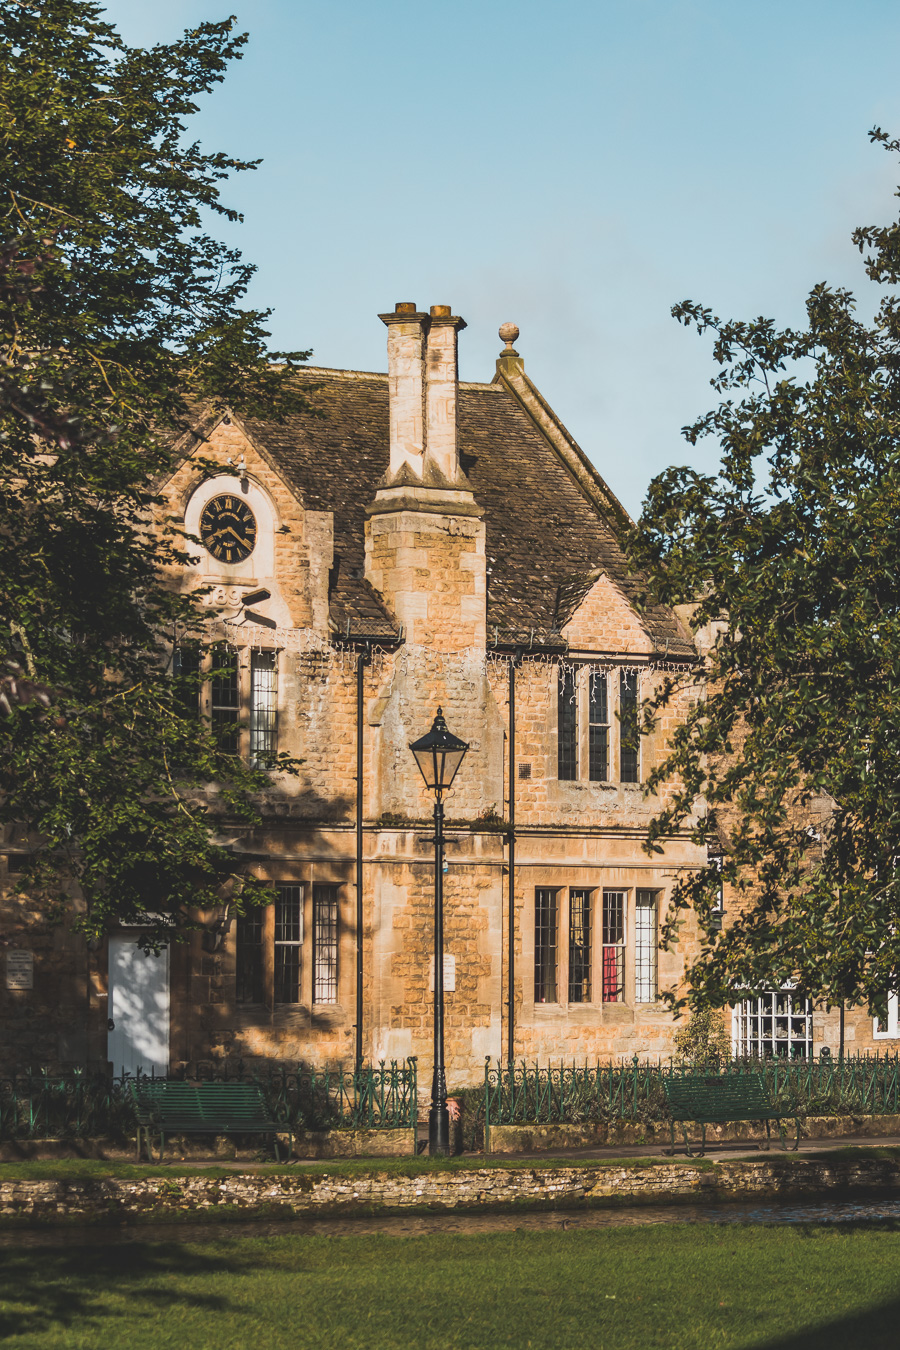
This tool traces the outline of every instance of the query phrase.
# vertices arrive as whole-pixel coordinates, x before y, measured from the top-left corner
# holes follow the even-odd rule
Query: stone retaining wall
[[[415,1156],[416,1138],[413,1128],[393,1130],[340,1130],[295,1133],[292,1137],[294,1157],[312,1159]],[[51,1159],[80,1158],[100,1160],[135,1160],[135,1143],[101,1139],[12,1140],[0,1142],[0,1162]],[[267,1153],[271,1156],[270,1136],[240,1136],[240,1144],[232,1136],[216,1135],[202,1136],[173,1134],[166,1138],[165,1155],[167,1160],[257,1161]],[[287,1149],[288,1135],[278,1135],[281,1146]],[[158,1145],[158,1138],[154,1136],[154,1150]]]
[[[134,1181],[114,1178],[0,1182],[0,1217],[37,1222],[130,1222],[229,1217],[296,1217],[341,1213],[388,1213],[414,1209],[441,1210],[543,1208],[650,1203],[734,1201],[900,1187],[900,1158],[858,1154],[851,1157],[798,1158],[779,1156],[763,1159],[689,1163],[598,1165],[546,1168],[475,1168],[406,1176],[371,1173],[353,1178],[299,1172],[211,1177],[148,1176]]]
[[[610,1125],[600,1123],[535,1125],[491,1125],[485,1150],[493,1154],[518,1154],[542,1150],[597,1147],[608,1145],[638,1145],[658,1143],[669,1146],[670,1130],[668,1122],[645,1123],[623,1121]],[[900,1136],[900,1115],[871,1115],[867,1116],[820,1116],[803,1118],[801,1125],[801,1139],[833,1139],[848,1136],[874,1138]],[[758,1141],[765,1136],[765,1126],[758,1122],[736,1122],[722,1125],[708,1125],[706,1130],[707,1142]],[[699,1143],[701,1136],[700,1125],[688,1124],[688,1138]],[[790,1141],[795,1138],[795,1123],[786,1117],[784,1122]],[[676,1128],[676,1142],[682,1147],[683,1137],[679,1124]],[[772,1122],[772,1135],[778,1141],[777,1126]]]

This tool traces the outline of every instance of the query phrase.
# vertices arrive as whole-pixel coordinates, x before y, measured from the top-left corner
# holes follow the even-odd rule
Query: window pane
[[[572,667],[560,667],[558,675],[558,780],[574,780],[577,776],[577,691],[575,671]]]
[[[570,894],[569,943],[569,1002],[576,1003],[591,1002],[591,894],[590,890],[572,889]]]
[[[626,893],[622,891],[603,891],[602,970],[602,1001],[607,1002],[621,1002],[624,998],[624,957]]]
[[[332,884],[314,884],[313,892],[313,1003],[337,1003],[338,912],[338,887]]]
[[[236,999],[237,1003],[262,1003],[264,999],[263,986],[263,917],[261,911],[257,909],[237,918]]]
[[[173,676],[175,680],[175,704],[184,717],[198,717],[200,708],[200,651],[199,644],[195,642],[188,642],[174,648],[173,655]]]
[[[711,915],[712,927],[721,930],[724,913],[724,889],[722,877],[722,872],[725,858],[720,854],[708,853],[708,866],[715,869],[719,873],[717,893],[715,900],[711,908]]]
[[[239,695],[239,678],[238,655],[236,650],[224,644],[218,644],[213,650],[212,660],[214,673],[211,682],[211,708],[212,728],[220,749],[227,754],[236,754],[238,749]]]
[[[295,1004],[299,1002],[300,990],[300,966],[302,931],[302,886],[279,886],[275,907],[274,972],[275,1004]]]
[[[765,994],[757,999],[746,1000],[737,1006],[733,1020],[735,1054],[760,1057],[809,1058],[812,1053],[812,1005],[808,999],[796,997],[789,990]]]
[[[639,746],[638,723],[637,672],[621,671],[619,683],[620,753],[620,781],[625,782],[639,782]]]
[[[635,999],[637,1003],[654,1002],[658,995],[657,958],[658,945],[657,932],[657,893],[650,890],[637,890],[635,905],[634,939],[635,947]]]
[[[535,894],[535,990],[534,997],[536,1003],[557,1003],[556,975],[557,945],[557,891],[540,887]]]
[[[876,1037],[890,1037],[896,1039],[898,1035],[898,995],[893,992],[888,993],[887,1014],[884,1018],[876,1018],[874,1022],[874,1033]]]
[[[591,670],[589,676],[589,777],[591,781],[607,781],[609,776],[608,757],[609,744],[607,675],[605,671]]]
[[[255,766],[264,765],[274,757],[276,746],[277,691],[277,656],[275,652],[257,652],[251,656],[250,753],[251,764]]]

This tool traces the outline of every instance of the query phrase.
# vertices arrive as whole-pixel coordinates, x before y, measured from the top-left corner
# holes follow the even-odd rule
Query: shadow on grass
[[[177,1303],[216,1312],[229,1310],[229,1299],[185,1292],[180,1276],[244,1274],[249,1266],[246,1252],[239,1260],[225,1255],[220,1246],[206,1254],[178,1243],[127,1246],[105,1245],[80,1246],[74,1233],[71,1247],[0,1252],[0,1339],[97,1324],[120,1315],[110,1304],[111,1296],[127,1300],[128,1316],[156,1317]],[[115,1329],[110,1326],[110,1340],[116,1340]]]
[[[896,1350],[900,1341],[900,1296],[877,1307],[846,1314],[813,1329],[757,1344],[752,1350],[863,1350]]]
[[[900,1294],[876,1306],[837,1315],[832,1320],[817,1324],[814,1328],[758,1343],[751,1350],[856,1350],[864,1346],[866,1350],[897,1350],[900,1345]],[[855,1230],[863,1233],[882,1232],[896,1234],[900,1229],[900,1224],[894,1217],[841,1223],[840,1230],[843,1234]],[[798,1225],[797,1230],[803,1237],[816,1238],[823,1230],[817,1225]]]

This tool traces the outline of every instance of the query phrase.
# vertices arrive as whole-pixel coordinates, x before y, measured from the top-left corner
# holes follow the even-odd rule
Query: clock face
[[[237,495],[225,494],[211,499],[203,510],[200,519],[200,533],[203,544],[214,558],[224,563],[240,563],[249,556],[256,542],[256,522],[252,510]]]

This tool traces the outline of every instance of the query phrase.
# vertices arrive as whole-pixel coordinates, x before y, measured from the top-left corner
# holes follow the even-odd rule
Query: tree
[[[678,827],[723,856],[722,875],[738,896],[720,932],[713,912],[721,875],[715,865],[679,880],[666,937],[675,940],[684,908],[694,906],[705,933],[703,949],[688,974],[693,1006],[721,1006],[741,991],[751,994],[787,984],[830,1003],[853,1000],[882,1013],[900,969],[900,299],[891,289],[900,281],[900,222],[884,228],[859,228],[853,236],[871,281],[885,288],[871,324],[859,320],[851,293],[819,284],[808,297],[806,326],[779,331],[772,321],[724,322],[690,301],[672,310],[681,323],[714,335],[719,405],[684,432],[690,444],[714,435],[722,448],[717,475],[675,467],[654,479],[629,547],[635,564],[645,570],[655,599],[692,606],[692,627],[714,639],[705,657],[706,683],[649,786],[673,779],[676,794],[653,823],[651,847]],[[648,727],[685,682],[673,675],[645,711]],[[876,128],[871,138],[896,154],[900,145]]]
[[[203,231],[204,215],[240,218],[220,200],[219,184],[255,164],[204,151],[186,136],[186,121],[245,44],[230,20],[201,24],[170,45],[128,48],[92,0],[0,0],[0,538],[0,655],[6,658],[0,716],[0,823],[27,830],[42,845],[23,884],[90,935],[148,911],[158,916],[146,939],[156,944],[190,921],[190,910],[229,895],[236,864],[215,835],[221,815],[255,818],[254,795],[265,779],[221,752],[203,724],[185,710],[191,675],[171,677],[172,634],[204,634],[195,601],[166,590],[163,571],[181,565],[191,546],[172,523],[162,535],[152,527],[155,485],[171,465],[174,444],[198,406],[237,407],[279,418],[304,405],[290,374],[305,353],[267,353],[266,313],[241,306],[254,268]],[[253,879],[243,879],[245,903],[268,895]],[[204,786],[219,784],[217,814],[211,814]]]

